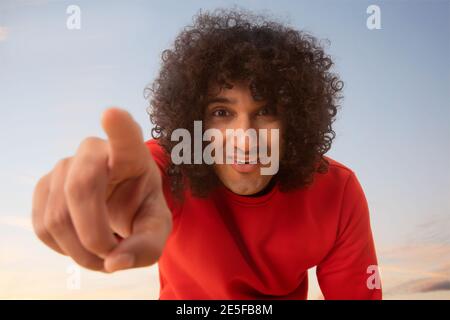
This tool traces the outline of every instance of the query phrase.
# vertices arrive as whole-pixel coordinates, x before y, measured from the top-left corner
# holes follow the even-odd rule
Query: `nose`
[[[247,155],[254,152],[257,148],[258,138],[257,139],[258,132],[254,125],[251,115],[244,113],[239,115],[234,123],[233,128],[235,132],[233,138],[236,137],[235,143],[236,153],[243,155]]]
[[[241,129],[244,131],[253,128],[252,125],[252,121],[250,115],[246,114],[240,114],[238,116],[234,126],[234,129]]]

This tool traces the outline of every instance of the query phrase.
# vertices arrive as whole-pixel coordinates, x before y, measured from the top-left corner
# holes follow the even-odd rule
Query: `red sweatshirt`
[[[317,278],[325,299],[381,299],[381,290],[367,284],[377,262],[370,224],[368,205],[363,191],[353,171],[328,157],[330,164],[328,174],[316,174],[313,185],[285,193],[280,191],[277,184],[270,192],[259,197],[248,197],[235,194],[224,187],[219,187],[206,198],[196,198],[187,190],[182,205],[175,205],[168,188],[169,182],[164,170],[171,159],[154,140],[149,140],[147,145],[162,172],[165,196],[173,215],[173,229],[159,262],[160,282],[160,299],[306,299],[308,287],[307,269],[317,266]]]

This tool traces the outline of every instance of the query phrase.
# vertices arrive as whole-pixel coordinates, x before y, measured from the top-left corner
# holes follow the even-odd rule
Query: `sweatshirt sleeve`
[[[330,251],[317,267],[316,272],[319,284],[325,299],[352,299],[369,300],[382,299],[382,292],[380,279],[377,264],[377,260],[373,238],[370,223],[369,211],[367,201],[365,195],[359,182],[353,171],[346,182],[341,209],[340,220],[335,243]]]
[[[175,216],[178,210],[177,209],[176,203],[172,194],[170,178],[168,174],[167,170],[170,164],[170,157],[156,139],[152,139],[145,142],[145,143],[149,150],[160,171],[162,179],[163,190],[165,198],[169,208],[172,212],[173,216]]]

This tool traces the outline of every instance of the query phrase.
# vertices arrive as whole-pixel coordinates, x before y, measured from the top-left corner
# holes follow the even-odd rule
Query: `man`
[[[377,263],[365,195],[353,171],[324,155],[330,148],[335,135],[331,127],[337,111],[342,84],[337,75],[329,71],[333,64],[314,37],[277,23],[239,11],[217,11],[213,13],[200,13],[192,26],[186,27],[177,38],[172,49],[164,51],[161,72],[151,88],[151,119],[154,124],[153,139],[144,143],[141,130],[127,112],[114,107],[103,114],[102,125],[109,139],[88,138],[82,142],[74,156],[60,161],[36,186],[33,201],[33,224],[38,237],[51,248],[70,257],[86,268],[107,272],[146,266],[158,262],[160,273],[160,299],[306,299],[308,286],[307,269],[316,266],[319,284],[326,299],[381,299],[379,281],[372,282]],[[259,155],[256,164],[249,161],[253,151],[250,140],[232,148],[231,163],[217,161],[210,165],[201,161],[175,163],[172,152],[179,142],[173,136],[177,128],[195,134],[195,121],[202,121],[203,130],[213,129],[224,137],[222,142],[214,140],[216,145],[226,145],[237,137],[227,135],[227,130],[266,130],[270,133],[266,141],[258,140],[258,149],[263,143],[271,155],[279,152],[279,170],[272,174],[262,174],[262,169],[270,165],[262,162]],[[199,155],[184,150],[181,156],[191,160]],[[279,132],[279,139],[271,139],[273,132]]]

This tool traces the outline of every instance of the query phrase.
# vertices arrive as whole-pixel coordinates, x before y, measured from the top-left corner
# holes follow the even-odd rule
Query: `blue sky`
[[[354,169],[365,191],[371,212],[374,235],[380,251],[415,246],[450,247],[450,28],[450,1],[443,1],[115,1],[91,1],[1,0],[0,5],[0,164],[0,235],[18,243],[32,243],[28,225],[33,186],[38,178],[51,169],[58,159],[73,154],[82,139],[92,135],[104,137],[99,121],[101,113],[107,106],[116,105],[127,109],[143,127],[146,138],[151,136],[143,90],[157,75],[162,50],[169,47],[181,28],[191,22],[192,16],[200,10],[237,5],[261,13],[266,13],[330,42],[327,52],[331,54],[345,85],[341,111],[335,124],[337,138],[328,156]],[[371,4],[378,4],[381,10],[381,30],[369,30],[366,26],[366,8]],[[81,8],[81,30],[66,29],[66,8],[73,3]],[[439,256],[450,255],[450,249],[430,259],[430,268],[439,264]],[[29,231],[17,231],[20,226]]]

